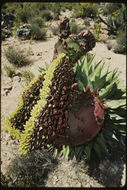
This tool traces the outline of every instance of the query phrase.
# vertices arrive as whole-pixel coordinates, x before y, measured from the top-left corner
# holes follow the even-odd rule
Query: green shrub
[[[70,32],[75,34],[79,33],[81,29],[80,28],[76,23],[74,19],[72,19],[70,25]]]
[[[78,5],[74,6],[74,16],[77,17],[83,17],[81,18],[88,17],[93,18],[97,17],[98,13],[98,4],[96,3],[79,3],[81,4],[76,4]]]
[[[113,13],[115,11],[119,10],[120,9],[122,4],[120,3],[108,3],[104,6],[103,7],[103,14],[105,15],[109,15]]]
[[[28,23],[28,20],[31,20],[29,19],[36,15],[33,14],[33,12],[30,8],[30,6],[26,5],[22,8],[18,8],[16,11],[16,17],[24,23]]]
[[[59,13],[53,13],[53,20],[59,20]]]
[[[12,78],[15,74],[15,72],[14,68],[13,68],[9,66],[5,65],[4,68],[7,74],[7,76]]]
[[[77,34],[78,32],[78,27],[76,23],[72,23],[70,27],[71,34],[72,33]]]
[[[39,28],[40,26],[40,28],[45,26],[45,20],[43,18],[39,17],[36,17],[32,19],[31,22],[32,23],[36,24]]]
[[[9,2],[4,4],[3,3],[2,9],[6,9],[7,12],[14,14],[17,8],[20,8],[22,3],[11,2],[10,4]]]
[[[44,9],[46,10],[42,10],[40,13],[40,16],[44,19],[46,20],[44,21],[48,21],[52,19],[52,17],[51,13],[48,9]]]
[[[60,3],[61,7],[61,11],[65,11],[67,9],[72,10],[73,4],[75,3]]]
[[[45,28],[41,28],[36,24],[32,24],[31,27],[31,31],[32,39],[39,40],[45,40],[46,38],[47,29]]]
[[[61,7],[60,3],[52,3],[51,10],[53,14],[53,19],[55,20],[59,20],[59,16],[61,11]]]
[[[22,72],[22,76],[26,81],[27,85],[33,80],[35,76],[32,72],[28,71],[24,71]]]
[[[5,49],[5,56],[10,63],[17,67],[20,67],[25,66],[29,64],[29,62],[26,57],[20,50],[16,50],[11,46],[10,45],[6,51]]]
[[[117,44],[114,50],[115,53],[119,53],[126,54],[126,32],[124,31],[125,32],[121,31],[117,36],[116,41],[117,39]]]
[[[107,20],[107,27],[109,35],[113,34],[116,35],[117,35],[119,31],[123,30],[124,32],[126,29],[126,6],[124,4],[120,4],[119,6],[119,10],[118,7],[116,11],[116,9],[112,10],[112,11],[109,15],[108,13]]]

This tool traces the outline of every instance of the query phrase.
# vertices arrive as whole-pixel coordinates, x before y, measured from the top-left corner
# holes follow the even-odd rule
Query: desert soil
[[[2,56],[1,61],[1,125],[1,169],[4,174],[8,172],[8,169],[17,158],[21,161],[17,162],[17,166],[22,170],[28,163],[27,161],[24,165],[21,158],[18,153],[19,142],[10,137],[10,135],[4,132],[3,127],[3,122],[7,116],[11,114],[17,108],[19,95],[22,89],[26,87],[26,83],[24,79],[18,74],[12,78],[7,77],[7,75],[4,69],[4,65],[10,65],[5,56],[4,51],[10,46],[21,49],[27,56],[31,63],[30,65],[17,69],[16,73],[27,70],[33,72],[36,76],[39,72],[39,67],[45,67],[45,63],[50,63],[53,57],[54,45],[57,40],[57,36],[53,36],[45,41],[32,41],[31,44],[28,40],[22,41],[16,38],[11,37],[2,42],[1,51]],[[92,165],[88,164],[83,158],[79,163],[75,160],[67,160],[63,158],[55,158],[57,161],[57,163],[52,171],[46,173],[46,178],[40,186],[53,187],[119,187],[125,185],[125,172],[126,168],[125,161],[125,151],[121,149],[120,151],[116,146],[115,152],[110,156],[101,161],[99,164],[95,161]],[[110,70],[117,68],[120,72],[120,80],[124,80],[123,86],[126,86],[126,56],[121,54],[115,54],[112,50],[109,51],[104,43],[97,42],[95,48],[90,52],[96,54],[95,59],[97,60],[104,59],[105,63],[110,65]],[[44,163],[40,161],[39,165],[40,163],[42,168]],[[54,164],[50,159],[50,165]],[[47,161],[50,157],[47,156]],[[44,153],[40,151],[40,154]],[[32,166],[32,160],[31,163]],[[30,164],[29,158],[29,163]]]

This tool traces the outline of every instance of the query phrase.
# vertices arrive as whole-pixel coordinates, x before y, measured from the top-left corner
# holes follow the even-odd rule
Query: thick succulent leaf
[[[65,155],[64,153],[65,157],[65,158],[69,158],[68,157],[70,150],[69,146],[66,146],[65,151]]]
[[[114,86],[114,82],[112,82],[112,83],[106,86],[106,88],[105,88],[100,91],[99,90],[99,94],[100,98],[106,98],[110,95],[109,94]]]
[[[95,81],[95,77],[100,77],[101,72],[102,68],[102,64],[101,66],[102,61],[101,61],[95,65],[95,69],[94,70],[89,76],[89,77],[91,81]]]
[[[110,66],[103,63],[102,70],[101,71],[100,78],[103,78],[105,75],[105,79],[108,73],[109,67]]]
[[[83,84],[85,87],[86,89],[86,86],[90,85],[89,84],[89,80],[85,72],[84,73],[82,72],[81,76],[81,80],[83,83]]]
[[[82,146],[75,147],[74,152],[74,156],[75,154],[76,159],[79,159],[83,153],[84,151],[84,145],[80,145]]]
[[[122,117],[119,115],[115,113],[111,112],[110,113],[110,119],[113,120],[111,119],[120,120],[118,121],[124,120],[124,117]]]
[[[106,105],[107,104],[109,108],[114,109],[124,106],[125,106],[126,102],[125,99],[121,99],[119,100],[110,100],[106,101]]]
[[[61,152],[60,150],[60,155],[62,155],[66,158],[68,158],[70,151],[70,150],[69,146],[67,146],[63,145]]]
[[[107,138],[112,139],[113,131],[108,129],[104,129],[103,132],[104,137],[109,137]]]
[[[87,77],[88,75],[88,73],[89,69],[87,61],[87,57],[86,56],[84,57],[83,58],[81,62],[82,63],[81,70],[81,71],[86,73]]]
[[[97,144],[103,148],[101,149],[103,152],[107,152],[107,147],[104,136],[103,137],[103,133],[101,133],[97,136],[96,140]]]
[[[114,113],[118,115],[124,119],[126,118],[126,104],[125,107],[121,107],[111,110],[110,109],[110,113]]]
[[[103,88],[105,84],[105,76],[101,77],[103,78],[97,78],[97,80],[95,76],[95,81],[92,82],[94,90],[96,88],[100,89],[99,90]]]
[[[100,159],[102,157],[102,153],[99,145],[95,142],[93,146],[94,151],[96,152]]]
[[[92,57],[89,61],[88,63],[89,71],[89,76],[93,71],[95,66],[95,62],[94,61],[95,55],[93,56]]]
[[[91,142],[84,147],[84,152],[85,152],[88,159],[89,160],[90,160],[91,154],[93,143]]]
[[[55,148],[54,153],[55,158],[58,154],[58,149]]]
[[[85,88],[83,83],[79,80],[78,81],[78,86],[80,91],[85,91]]]

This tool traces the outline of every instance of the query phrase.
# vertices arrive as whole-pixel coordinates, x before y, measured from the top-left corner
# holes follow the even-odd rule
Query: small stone
[[[22,79],[18,76],[14,76],[13,78],[13,82],[20,82],[21,80]]]
[[[101,163],[100,162],[99,169],[102,170],[104,169],[104,165]]]
[[[35,55],[39,56],[42,56],[42,52],[39,52]]]

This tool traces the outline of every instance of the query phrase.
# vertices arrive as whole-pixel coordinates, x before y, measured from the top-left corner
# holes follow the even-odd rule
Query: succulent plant
[[[69,20],[66,18],[61,22],[59,39],[55,46],[54,57],[52,64],[48,68],[44,76],[44,80],[40,90],[39,100],[32,107],[29,118],[25,122],[22,134],[21,133],[19,153],[21,154],[25,154],[30,151],[37,149],[45,148],[54,149],[56,153],[60,151],[60,154],[75,156],[79,156],[85,152],[90,159],[90,153],[93,149],[97,153],[99,157],[108,151],[108,136],[111,140],[115,137],[119,141],[119,134],[125,135],[125,90],[121,88],[121,85],[118,79],[118,71],[109,72],[109,68],[101,61],[95,65],[94,60],[94,56],[90,56],[87,52],[91,50],[95,45],[95,39],[90,31],[83,31],[77,35],[70,34],[69,29]]]

